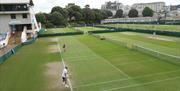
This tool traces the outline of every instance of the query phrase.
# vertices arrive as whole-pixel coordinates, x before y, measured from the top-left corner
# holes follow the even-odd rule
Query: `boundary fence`
[[[85,31],[87,32],[78,29],[74,29],[78,32],[71,32],[63,33],[59,33],[43,34],[41,33],[37,36],[40,37],[48,37],[59,36],[63,36],[76,35],[80,35],[88,33],[90,34],[101,33],[106,33],[121,32],[137,32],[141,33],[154,34],[154,33],[158,35],[172,36],[176,37],[180,37],[180,32],[171,31],[157,30],[152,30],[138,29],[122,28],[118,28],[107,26],[95,26],[93,27],[102,28],[106,28],[103,30],[99,30],[89,31]]]
[[[180,37],[180,32],[171,31],[159,30],[149,30],[141,29],[137,29],[123,28],[119,28],[107,26],[96,26],[94,27],[101,28],[106,28],[111,30],[114,29],[114,31],[120,32],[118,31],[125,32],[126,31],[133,32],[146,33],[151,34],[156,33],[158,35],[173,36],[176,37]]]
[[[148,20],[150,19],[144,20],[141,18],[140,17],[137,21],[137,18],[133,18],[136,20],[134,20],[130,18],[130,20],[126,19],[122,19],[118,20],[119,19],[109,19],[101,21],[101,24],[153,24],[168,25],[180,25],[180,20],[163,20],[157,21],[157,19],[151,19],[150,21]]]
[[[36,38],[32,39],[27,41],[28,42],[22,43],[20,44],[11,49],[4,54],[5,55],[0,56],[0,64],[4,63],[8,58],[15,54],[16,54],[17,51],[25,45],[27,45],[31,44],[35,42]]]
[[[124,41],[120,40],[122,41],[118,40],[114,40],[109,38],[105,38],[103,37],[103,38],[107,40],[110,42],[124,46],[130,49],[144,53],[152,56],[166,61],[167,62],[180,66],[180,57],[179,56],[169,55],[171,54],[162,53],[158,51],[157,51],[147,48],[144,47],[136,44],[128,43]],[[102,38],[102,37],[102,36],[98,35],[95,35],[93,34],[91,35],[100,39]]]
[[[70,32],[66,33],[58,33],[46,34],[39,34],[38,37],[48,37],[59,36],[63,36],[76,35],[81,35],[85,33],[82,32]]]
[[[10,49],[9,48],[9,52],[8,50],[4,55],[0,56],[0,64],[4,63],[8,58],[15,54],[16,54],[17,51],[24,46],[27,45],[34,43],[36,41],[37,37],[36,37],[34,38],[33,38],[29,40],[27,40],[27,42],[22,43],[15,46],[14,48]],[[40,28],[40,32],[39,30],[38,35],[43,33],[45,30],[43,27],[41,30]]]

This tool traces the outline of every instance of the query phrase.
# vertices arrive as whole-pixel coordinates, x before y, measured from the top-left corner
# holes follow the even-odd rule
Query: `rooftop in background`
[[[30,3],[30,0],[0,0],[0,4],[26,4]]]
[[[148,3],[134,3],[137,4],[153,4],[164,3],[165,5],[165,2],[150,2]]]

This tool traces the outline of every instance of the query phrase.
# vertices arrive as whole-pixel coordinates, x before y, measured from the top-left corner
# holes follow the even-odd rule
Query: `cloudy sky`
[[[35,11],[38,12],[48,12],[46,13],[50,12],[51,8],[54,6],[59,6],[64,7],[69,3],[75,3],[75,4],[80,6],[83,7],[87,4],[89,4],[91,8],[96,8],[100,9],[102,4],[103,4],[108,1],[116,1],[114,0],[34,0],[35,7]],[[134,3],[142,3],[153,2],[157,2],[162,1],[166,3],[166,5],[171,5],[180,4],[180,0],[117,0],[120,2],[124,4],[125,5],[132,5]]]

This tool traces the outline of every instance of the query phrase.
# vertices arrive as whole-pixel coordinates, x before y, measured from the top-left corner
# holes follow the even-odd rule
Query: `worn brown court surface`
[[[45,66],[45,75],[47,82],[47,88],[46,86],[47,90],[48,91],[69,91],[69,89],[64,87],[63,83],[62,85],[61,75],[63,68],[63,66],[61,62],[60,61],[56,61],[56,62],[47,63]]]
[[[57,45],[48,45],[48,50],[46,50],[50,53],[59,53],[59,51],[57,47]]]

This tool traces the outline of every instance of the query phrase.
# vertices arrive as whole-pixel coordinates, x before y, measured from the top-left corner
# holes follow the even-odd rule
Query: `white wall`
[[[11,31],[10,30],[9,24],[8,24],[10,21],[10,15],[0,15],[0,33],[3,33]]]
[[[11,18],[10,14],[0,14],[0,33],[10,32],[11,31],[9,23],[10,25],[10,23],[23,24],[31,24],[31,21],[30,16],[28,13],[28,18],[24,19],[23,20],[22,14],[16,14],[16,19],[11,19]]]

